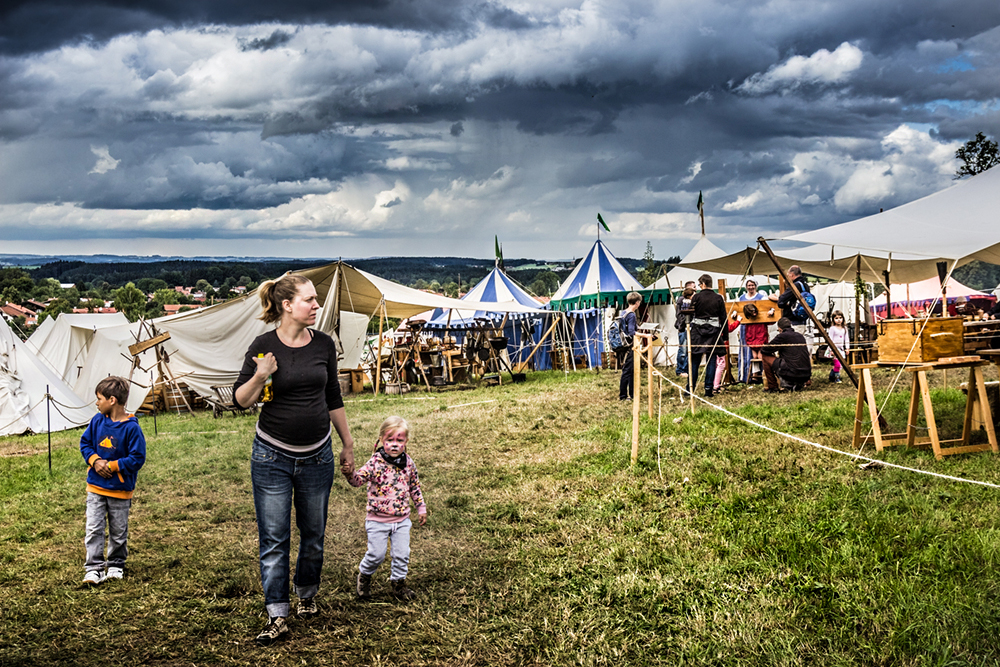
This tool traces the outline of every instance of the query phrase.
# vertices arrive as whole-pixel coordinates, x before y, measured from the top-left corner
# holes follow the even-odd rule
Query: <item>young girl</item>
[[[359,597],[366,599],[370,597],[371,577],[386,557],[387,543],[391,540],[391,563],[390,582],[393,596],[406,601],[415,597],[415,592],[406,586],[410,548],[410,498],[416,507],[419,525],[425,525],[427,518],[427,508],[424,502],[415,464],[406,452],[410,428],[403,418],[394,416],[386,419],[381,425],[375,453],[356,473],[345,464],[342,469],[348,482],[355,487],[368,483],[366,528],[368,543],[367,551],[359,566],[356,591]]]
[[[842,355],[846,355],[849,345],[849,334],[845,324],[845,318],[842,312],[838,310],[833,312],[831,319],[832,323],[828,330],[830,338]],[[841,364],[832,351],[828,349],[825,355],[833,358],[833,367],[829,376],[829,382],[834,383],[841,383],[840,373],[841,369]]]

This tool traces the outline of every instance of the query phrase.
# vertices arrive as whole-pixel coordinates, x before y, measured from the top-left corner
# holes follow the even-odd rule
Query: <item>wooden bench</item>
[[[226,412],[243,415],[250,414],[256,414],[258,410],[256,403],[251,407],[246,409],[236,405],[233,395],[232,385],[224,385],[220,386],[210,386],[215,394],[215,398],[206,398],[205,400],[212,405],[214,418],[220,418]]]

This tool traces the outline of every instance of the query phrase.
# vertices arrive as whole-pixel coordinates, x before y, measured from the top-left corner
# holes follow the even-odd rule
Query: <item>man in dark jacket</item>
[[[769,295],[770,299],[776,301],[778,306],[782,309],[782,313],[783,317],[788,318],[795,329],[801,333],[805,333],[804,329],[806,322],[806,318],[800,318],[795,316],[794,311],[799,302],[790,284],[795,283],[800,293],[809,292],[808,283],[803,279],[800,267],[792,264],[786,272],[786,276],[789,283],[789,287],[779,295],[773,294]]]
[[[811,377],[811,357],[804,336],[793,329],[789,318],[781,317],[777,324],[779,333],[762,348],[762,361],[767,384],[767,392],[777,392],[783,389],[802,390]]]
[[[696,384],[701,360],[706,356],[705,379],[705,395],[708,399],[713,396],[714,381],[718,357],[724,355],[726,350],[724,336],[728,336],[727,315],[724,297],[712,290],[712,277],[704,273],[699,279],[700,290],[692,299],[693,310],[690,325],[691,366],[689,370],[688,390],[692,392]]]

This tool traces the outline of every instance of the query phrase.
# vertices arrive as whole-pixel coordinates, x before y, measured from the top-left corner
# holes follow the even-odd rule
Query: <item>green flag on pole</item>
[[[610,230],[607,224],[604,220],[600,213],[599,214],[598,212],[597,217],[598,222],[602,225],[605,230],[605,231],[610,232]]]

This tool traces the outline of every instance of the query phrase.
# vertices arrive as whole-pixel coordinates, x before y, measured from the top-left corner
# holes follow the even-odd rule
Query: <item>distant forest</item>
[[[51,277],[62,283],[74,283],[80,288],[119,288],[130,282],[137,283],[143,279],[159,279],[170,285],[194,286],[201,279],[217,287],[227,282],[233,285],[249,282],[255,284],[288,271],[314,266],[316,262],[276,261],[247,262],[170,260],[159,262],[93,263],[81,261],[55,261],[27,271],[35,281]],[[355,260],[346,263],[372,274],[405,285],[440,289],[453,283],[464,292],[489,273],[494,264],[493,260],[452,257],[387,257]],[[527,259],[504,260],[507,273],[519,283],[542,297],[552,293],[554,280],[562,281],[573,268],[575,262],[549,262]],[[976,261],[955,269],[954,279],[974,289],[991,291],[1000,284],[1000,266]],[[649,266],[646,259],[617,258],[635,276],[641,276]],[[679,257],[669,257],[668,263],[679,262]]]
[[[143,280],[161,280],[169,285],[195,286],[201,279],[215,286],[226,284],[255,284],[288,271],[314,266],[316,262],[276,261],[246,262],[175,260],[151,262],[97,263],[59,260],[27,271],[35,281],[51,278],[63,283],[73,283],[82,291],[92,288],[97,289],[119,288],[130,282],[138,284]],[[404,285],[440,289],[446,285],[458,287],[464,292],[488,274],[495,264],[492,260],[451,257],[389,257],[354,260],[346,263],[372,274]],[[549,295],[573,268],[574,262],[547,262],[528,259],[505,260],[506,273],[526,287],[536,286],[536,294]],[[645,259],[618,258],[624,267],[635,275],[646,265]]]

